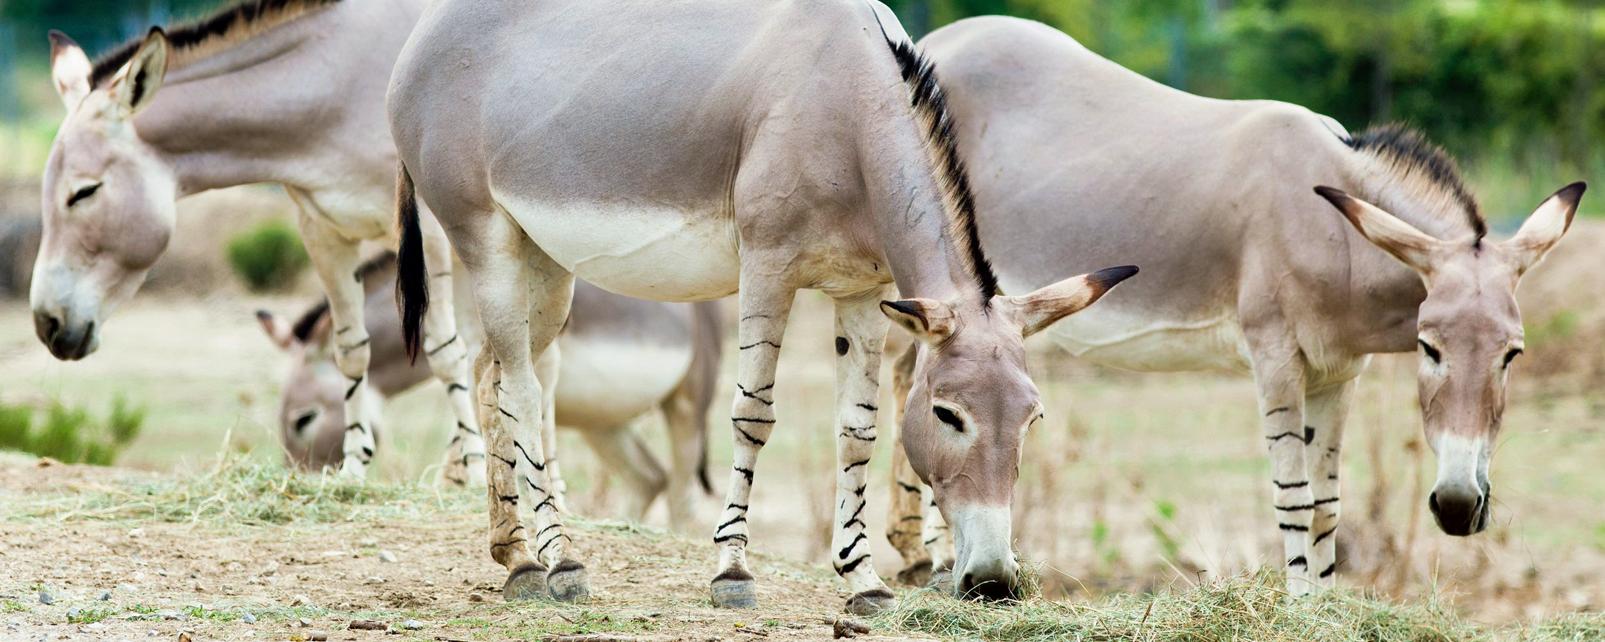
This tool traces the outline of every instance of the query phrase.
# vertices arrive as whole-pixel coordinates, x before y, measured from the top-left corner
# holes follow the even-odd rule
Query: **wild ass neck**
[[[140,138],[155,148],[174,169],[181,195],[247,183],[277,182],[311,191],[327,188],[332,180],[373,192],[383,199],[394,153],[383,119],[384,92],[390,69],[419,12],[413,1],[390,3],[381,11],[364,0],[350,0],[308,13],[171,70],[152,105],[134,120]]]

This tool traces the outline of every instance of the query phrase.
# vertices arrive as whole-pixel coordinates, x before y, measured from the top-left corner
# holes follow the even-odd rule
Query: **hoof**
[[[555,566],[547,577],[546,584],[552,599],[562,602],[572,603],[582,601],[589,597],[588,578],[585,568],[579,563],[570,559],[564,559]]]
[[[731,568],[716,576],[711,585],[712,601],[715,606],[721,608],[748,609],[757,607],[755,579],[744,570]]]
[[[944,563],[941,567],[937,567],[932,570],[927,587],[943,593],[953,593],[955,586],[950,566]]]
[[[906,586],[922,587],[927,585],[932,581],[933,569],[931,561],[927,559],[915,563],[899,571],[895,580],[900,584]]]
[[[850,597],[846,603],[845,610],[850,614],[858,616],[873,616],[891,609],[895,606],[896,602],[895,596],[888,590],[883,588],[877,588],[860,592]]]
[[[503,598],[508,602],[533,600],[543,598],[548,595],[547,579],[547,568],[536,563],[526,563],[513,570],[509,575],[503,586]]]

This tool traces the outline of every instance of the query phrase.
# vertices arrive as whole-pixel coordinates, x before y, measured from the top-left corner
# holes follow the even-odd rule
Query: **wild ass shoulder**
[[[1429,443],[1439,454],[1439,478],[1428,503],[1444,532],[1461,536],[1483,529],[1489,507],[1488,459],[1500,424],[1509,363],[1521,350],[1521,322],[1514,295],[1519,276],[1560,239],[1584,189],[1574,183],[1543,202],[1511,241],[1495,241],[1451,158],[1419,134],[1395,125],[1350,135],[1331,119],[1283,102],[1214,100],[1170,89],[1105,60],[1048,26],[1010,18],[976,18],[942,28],[921,42],[945,74],[962,154],[972,162],[983,242],[995,249],[1000,280],[1009,288],[1031,288],[1065,269],[1084,269],[1115,258],[1141,263],[1145,276],[1052,332],[1073,353],[1120,367],[1150,370],[1222,368],[1252,373],[1259,388],[1261,426],[1273,463],[1271,493],[1284,542],[1291,590],[1300,593],[1331,584],[1337,564],[1331,537],[1339,520],[1338,453],[1353,380],[1373,353],[1422,350],[1421,403]],[[916,564],[926,555],[903,536],[905,558]]]
[[[117,305],[134,295],[149,268],[164,251],[174,226],[175,199],[206,190],[256,182],[280,182],[298,207],[300,231],[329,300],[336,341],[335,359],[347,389],[343,471],[360,475],[373,454],[378,417],[366,379],[371,349],[362,314],[364,293],[355,273],[361,263],[358,242],[391,237],[395,153],[383,116],[385,85],[395,58],[423,7],[423,0],[247,0],[193,22],[155,29],[93,60],[64,34],[51,32],[53,80],[68,110],[44,171],[42,194],[44,235],[30,294],[38,336],[59,359],[81,359],[98,348],[97,332]],[[441,305],[429,317],[429,364],[452,395],[458,436],[446,458],[445,477],[454,482],[483,483],[483,450],[467,386],[467,353],[458,342],[450,305]],[[427,251],[445,267],[451,253],[437,224],[426,216],[424,231]],[[440,292],[450,292],[449,268],[432,275]]]
[[[713,536],[721,554],[711,593],[717,606],[750,607],[756,603],[755,582],[746,565],[747,516],[757,454],[775,429],[774,373],[791,301],[797,288],[823,289],[837,300],[837,502],[831,561],[852,592],[850,612],[878,611],[894,600],[872,567],[862,515],[867,464],[877,432],[877,375],[888,316],[922,340],[914,377],[918,411],[903,418],[910,448],[953,463],[932,476],[938,502],[960,527],[962,590],[983,596],[1012,595],[1016,573],[1006,517],[1021,432],[1038,414],[1037,392],[1024,371],[1021,337],[1085,306],[1135,270],[1127,268],[1069,280],[1017,298],[998,295],[975,229],[974,208],[937,81],[884,5],[851,0],[754,3],[729,0],[693,4],[557,2],[535,6],[442,2],[431,6],[397,64],[388,106],[402,164],[401,290],[409,323],[422,311],[427,294],[408,188],[435,206],[472,278],[487,338],[481,391],[492,458],[488,471],[494,495],[512,499],[492,503],[492,556],[509,570],[505,597],[577,599],[588,592],[582,564],[567,557],[567,537],[549,504],[534,427],[541,416],[529,347],[544,351],[565,322],[575,273],[609,290],[668,300],[708,298],[740,290],[738,391],[731,409],[736,448],[725,512]],[[525,532],[517,520],[515,478],[538,504],[536,528]],[[895,283],[904,300],[881,301],[888,283]]]

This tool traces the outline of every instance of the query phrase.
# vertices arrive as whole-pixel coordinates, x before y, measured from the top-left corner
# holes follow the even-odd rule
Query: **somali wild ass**
[[[720,607],[750,607],[756,603],[755,581],[746,564],[747,516],[757,454],[773,432],[775,366],[793,295],[800,288],[820,289],[836,299],[837,476],[832,562],[851,590],[850,612],[875,611],[894,601],[871,562],[863,518],[866,468],[877,433],[877,376],[888,317],[920,339],[910,425],[908,444],[948,461],[969,483],[938,489],[959,534],[960,590],[987,596],[1013,595],[1018,567],[1010,548],[1008,494],[1017,470],[1020,436],[1040,414],[1037,392],[1024,368],[1022,338],[1093,302],[1135,269],[1127,267],[1062,281],[1022,296],[1000,296],[981,248],[963,166],[949,138],[952,128],[937,81],[884,5],[859,0],[715,1],[696,3],[554,1],[531,4],[442,0],[430,6],[396,65],[388,104],[402,168],[400,284],[407,330],[413,332],[427,295],[411,188],[435,208],[472,280],[488,343],[477,367],[488,442],[492,556],[509,570],[504,596],[576,599],[588,592],[583,566],[565,555],[567,538],[546,497],[534,424],[542,411],[530,354],[548,346],[566,320],[574,275],[613,291],[658,300],[699,300],[739,293],[739,366],[732,418],[736,447],[724,514],[713,536],[721,552],[711,596]],[[525,532],[517,519],[517,483],[536,504],[536,528]],[[881,301],[894,282],[903,300]]]
[[[717,303],[677,304],[646,301],[614,295],[584,283],[577,283],[570,321],[558,338],[562,356],[554,398],[553,423],[578,430],[602,462],[601,470],[616,472],[628,486],[623,516],[640,522],[656,497],[666,491],[670,524],[684,531],[691,525],[693,485],[699,482],[704,491],[712,492],[705,465],[707,415],[718,373],[722,336]],[[332,325],[325,300],[290,322],[263,310],[256,313],[268,337],[293,357],[280,402],[280,438],[289,461],[304,468],[319,469],[340,465],[345,427],[343,395],[345,386],[329,352]],[[387,252],[366,263],[362,272],[367,295],[365,322],[373,339],[369,378],[379,395],[389,399],[434,377],[425,364],[408,359],[402,342],[401,323],[395,303],[395,255]],[[669,435],[671,470],[667,473],[628,423],[655,408],[663,414]],[[563,488],[554,456],[547,459],[554,486]],[[472,309],[472,302],[458,299],[460,309]]]
[[[1289,586],[1296,594],[1331,584],[1336,566],[1333,535],[1340,517],[1339,446],[1354,381],[1373,353],[1420,351],[1419,394],[1427,442],[1438,455],[1437,481],[1427,503],[1443,532],[1463,536],[1483,530],[1489,520],[1489,460],[1501,422],[1509,365],[1522,349],[1522,325],[1514,293],[1521,278],[1566,232],[1585,186],[1575,182],[1542,202],[1513,239],[1496,242],[1451,159],[1415,132],[1393,125],[1350,135],[1331,119],[1279,101],[1215,101],[1165,87],[1099,57],[1057,30],[1026,20],[992,17],[961,21],[930,34],[921,44],[941,68],[956,122],[960,152],[971,162],[983,241],[991,249],[1004,287],[1026,289],[1052,280],[1056,274],[1116,259],[1140,262],[1145,278],[1053,329],[1051,336],[1071,352],[1096,362],[1136,370],[1222,369],[1252,374],[1258,389],[1262,433],[1272,461],[1270,495],[1284,544]],[[928,561],[917,531],[895,528],[918,523],[917,477],[901,473],[891,538],[909,563]],[[911,443],[907,460],[927,480],[933,464]]]
[[[395,58],[418,17],[424,0],[244,0],[207,18],[165,30],[157,28],[90,61],[82,49],[60,32],[51,32],[53,80],[67,110],[45,167],[42,191],[43,242],[34,271],[30,296],[38,336],[58,359],[80,360],[98,348],[98,333],[115,307],[132,296],[166,247],[174,227],[175,199],[211,189],[264,181],[282,184],[298,208],[300,230],[330,303],[336,338],[335,357],[344,378],[347,427],[342,471],[359,476],[374,453],[372,388],[365,379],[371,354],[363,318],[364,290],[354,275],[360,265],[359,242],[391,238],[395,153],[382,113],[386,82]],[[444,474],[448,480],[482,484],[484,451],[468,390],[467,351],[457,337],[450,305],[441,305],[427,320],[429,366],[448,389],[457,423]],[[437,290],[450,291],[450,250],[436,222],[425,216],[425,246],[438,272],[431,275]]]

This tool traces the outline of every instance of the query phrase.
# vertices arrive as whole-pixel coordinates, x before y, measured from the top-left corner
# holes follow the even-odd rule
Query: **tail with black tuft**
[[[399,169],[396,188],[397,196],[397,223],[400,233],[396,295],[403,326],[403,338],[409,360],[414,363],[422,345],[422,321],[429,305],[427,270],[414,184],[406,168],[403,164]]]

